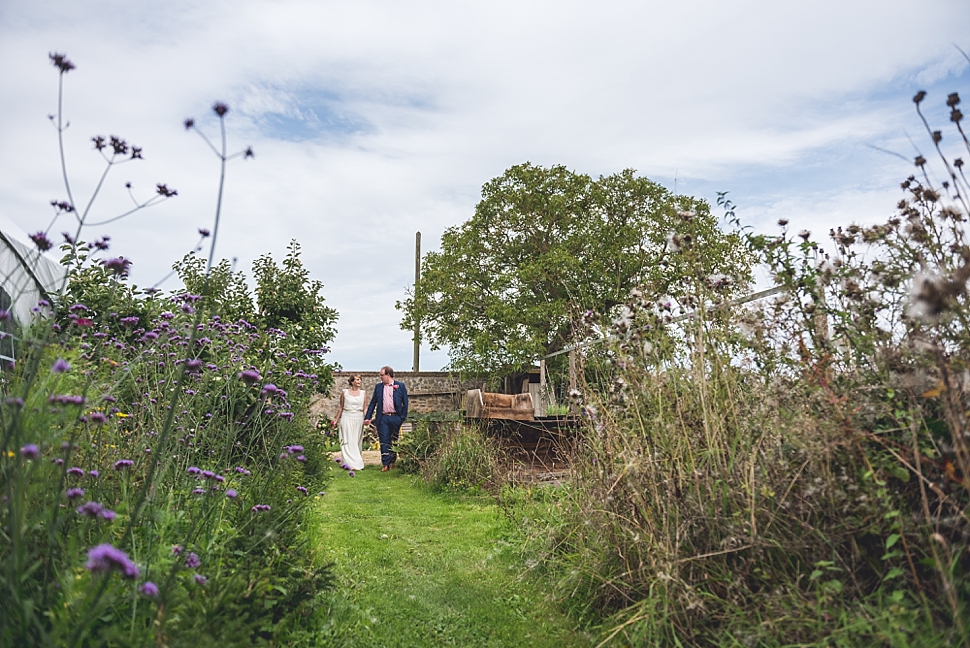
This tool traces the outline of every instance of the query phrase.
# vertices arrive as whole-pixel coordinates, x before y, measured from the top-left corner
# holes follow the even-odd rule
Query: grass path
[[[402,647],[437,646],[554,646],[560,648],[591,645],[588,638],[572,629],[572,624],[552,607],[534,584],[519,579],[511,547],[503,540],[504,518],[496,506],[483,499],[457,498],[430,493],[415,477],[369,467],[351,478],[341,470],[320,501],[318,531],[325,558],[334,561],[338,589],[327,596],[331,618],[320,645]]]

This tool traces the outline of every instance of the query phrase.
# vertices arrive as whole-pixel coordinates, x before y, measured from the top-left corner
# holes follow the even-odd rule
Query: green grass
[[[508,526],[499,509],[487,499],[432,494],[417,477],[369,467],[350,479],[341,471],[319,503],[319,539],[325,556],[336,563],[337,590],[325,596],[330,607],[329,624],[323,630],[321,641],[343,646],[417,647],[422,646],[592,646],[590,638],[577,630],[550,602],[535,582],[518,578],[522,568],[515,560],[516,550],[503,538]]]

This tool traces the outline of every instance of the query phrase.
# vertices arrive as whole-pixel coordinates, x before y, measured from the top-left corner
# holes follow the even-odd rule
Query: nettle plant
[[[92,139],[108,164],[87,205],[79,210],[72,194],[63,153],[62,101],[64,76],[75,67],[63,54],[50,55],[60,74],[56,124],[68,200],[55,202],[55,219],[47,230],[30,235],[40,253],[53,247],[48,233],[60,216],[74,215],[77,229],[64,235],[65,284],[51,303],[44,300],[34,310],[48,312],[20,330],[16,357],[0,378],[0,533],[0,645],[152,645],[220,641],[247,646],[260,641],[296,640],[313,615],[312,598],[331,583],[329,566],[317,564],[300,531],[308,506],[329,472],[320,438],[307,421],[311,394],[331,386],[331,366],[324,360],[337,312],[322,305],[321,284],[309,280],[294,242],[281,270],[267,255],[258,263],[256,307],[239,272],[211,259],[220,222],[226,163],[234,157],[252,157],[252,148],[231,156],[226,153],[226,104],[216,103],[223,144],[217,148],[187,119],[185,128],[198,131],[222,161],[216,215],[212,230],[199,229],[200,243],[212,236],[208,261],[192,253],[174,266],[186,286],[165,296],[158,289],[140,289],[127,283],[129,259],[104,257],[110,245],[107,235],[90,243],[81,240],[94,202],[112,167],[141,158],[141,150],[116,137]],[[159,183],[154,197],[136,204],[129,214],[177,196],[177,191]]]

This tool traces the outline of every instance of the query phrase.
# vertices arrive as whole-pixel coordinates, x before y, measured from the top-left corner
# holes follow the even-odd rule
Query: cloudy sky
[[[103,169],[89,137],[116,134],[143,148],[145,160],[112,169],[91,218],[107,218],[127,208],[126,180],[145,198],[159,181],[179,190],[178,198],[111,225],[91,229],[87,238],[110,234],[113,252],[133,259],[132,281],[152,286],[197,242],[196,229],[213,225],[219,163],[199,137],[181,127],[188,116],[215,137],[214,100],[227,102],[230,150],[253,146],[257,158],[230,163],[217,257],[233,258],[248,273],[254,259],[267,252],[280,261],[291,238],[301,242],[305,264],[340,317],[332,358],[348,369],[411,368],[412,346],[394,307],[413,280],[414,232],[422,231],[424,250],[436,248],[442,231],[471,217],[483,184],[516,163],[559,164],[596,176],[630,168],[675,190],[714,201],[718,191],[729,191],[743,221],[769,231],[780,216],[820,234],[835,224],[873,221],[890,215],[911,164],[871,147],[895,151],[909,159],[930,146],[909,100],[917,89],[928,90],[927,111],[937,125],[946,126],[945,94],[959,90],[970,98],[970,67],[956,46],[970,52],[970,9],[965,0],[819,0],[798,3],[775,0],[535,2],[173,0],[150,3],[119,0],[1,0],[0,10],[0,212],[28,232],[45,228],[51,218],[50,199],[64,199],[55,132],[46,117],[57,108],[57,75],[47,53],[64,51],[78,67],[65,77],[66,155],[76,199],[89,195]],[[441,369],[448,355],[423,348],[421,367]]]

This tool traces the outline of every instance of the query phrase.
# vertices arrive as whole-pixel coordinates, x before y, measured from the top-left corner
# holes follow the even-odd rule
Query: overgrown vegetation
[[[63,236],[68,282],[53,303],[41,302],[35,310],[53,312],[20,329],[15,362],[5,362],[0,380],[0,601],[0,646],[256,645],[282,642],[313,645],[322,612],[314,600],[333,583],[331,569],[308,543],[303,527],[311,499],[331,470],[317,434],[307,420],[310,395],[331,386],[331,367],[323,359],[337,313],[323,306],[319,283],[309,281],[294,243],[281,269],[267,256],[257,263],[254,301],[241,274],[191,255],[175,266],[186,287],[165,295],[128,284],[129,259],[107,257],[108,236],[88,244],[81,239],[99,184],[87,206],[76,205],[65,177],[68,200],[54,202],[57,215],[76,219],[76,234]],[[140,159],[141,150],[116,137],[94,137],[95,146],[107,163],[105,174],[122,161]],[[225,104],[213,106],[223,132],[221,159],[225,172]],[[74,66],[64,55],[51,55],[62,79]],[[41,253],[53,246],[46,231],[31,236]],[[175,197],[175,190],[158,184],[158,197]]]
[[[970,408],[970,308],[967,291],[970,255],[966,232],[968,186],[961,159],[943,155],[942,133],[927,127],[947,181],[934,185],[924,156],[916,157],[917,174],[905,180],[897,214],[881,225],[837,228],[823,247],[808,231],[792,234],[782,220],[780,235],[744,235],[749,251],[768,267],[784,292],[758,305],[731,306],[717,282],[694,263],[704,251],[687,244],[680,249],[690,301],[636,289],[618,316],[607,321],[616,342],[608,353],[585,356],[585,388],[578,394],[590,425],[569,486],[527,508],[510,508],[542,551],[535,563],[553,574],[559,597],[588,623],[603,624],[605,641],[614,645],[964,645],[968,642],[970,458],[967,413]],[[958,142],[970,152],[956,93],[947,98]],[[915,96],[918,111],[925,94]],[[721,198],[730,216],[734,207]]]

